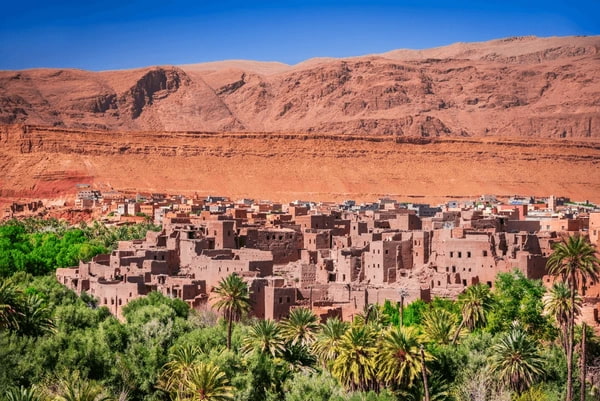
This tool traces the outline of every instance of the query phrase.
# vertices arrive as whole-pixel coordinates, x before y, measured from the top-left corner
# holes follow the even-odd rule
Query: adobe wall
[[[204,279],[209,290],[216,286],[224,278],[233,273],[244,275],[244,273],[253,272],[262,277],[272,275],[273,273],[273,262],[270,253],[258,250],[243,249],[239,250],[225,252],[220,250],[206,251],[203,254],[193,258],[188,270],[197,279]]]
[[[397,266],[398,259],[402,259],[402,245],[401,241],[375,241],[370,243],[369,247],[369,251],[363,254],[363,268],[366,281],[372,284],[379,284],[396,282],[395,270]],[[412,254],[410,251],[405,253],[412,259]],[[411,241],[406,241],[409,247]],[[409,265],[412,267],[412,260]]]
[[[245,246],[249,248],[253,248],[265,251],[271,251],[273,254],[273,262],[276,264],[282,264],[297,261],[300,257],[300,250],[303,246],[302,235],[294,230],[288,229],[248,229]]]
[[[311,215],[295,216],[295,222],[301,226],[302,230],[309,229],[335,229],[335,220],[334,216],[321,214],[319,215]]]
[[[290,309],[293,307],[297,300],[297,289],[290,287],[265,287],[264,296],[265,312],[264,317],[265,319],[280,320],[286,318],[289,314]]]
[[[541,225],[539,220],[507,220],[505,227],[506,232],[519,232],[523,231],[533,233],[540,231]]]
[[[542,219],[540,222],[540,231],[570,232],[574,232],[579,230],[581,224],[579,220],[573,219]]]
[[[334,228],[332,231],[332,235],[337,236],[346,236],[350,234],[351,229],[351,221],[346,219],[336,219],[334,222]]]
[[[203,239],[181,239],[179,242],[179,255],[180,263],[181,267],[185,267],[189,266],[192,262],[193,258],[200,254],[204,250],[211,249],[211,244],[207,239],[201,238]],[[214,250],[214,244],[213,242],[212,247]]]
[[[327,249],[331,248],[331,230],[305,230],[302,235],[303,235],[303,248],[308,250],[315,251],[321,249]]]
[[[302,264],[300,270],[300,277],[299,284],[303,287],[305,287],[316,284],[316,273],[317,269],[316,265],[312,264]]]
[[[368,233],[368,226],[367,222],[361,221],[351,221],[350,229],[350,233],[351,237],[355,237],[358,238],[361,234],[365,234]]]
[[[594,212],[589,214],[589,232],[590,242],[600,248],[600,212]]]
[[[144,286],[139,283],[134,282],[108,281],[98,280],[91,285],[90,294],[99,300],[98,306],[105,306],[117,317],[122,318],[122,307],[132,300],[136,299],[143,295],[146,295],[146,291],[144,290]]]
[[[421,230],[422,228],[422,223],[420,218],[415,214],[410,214],[397,214],[393,218],[389,220],[389,227],[392,229],[404,231]]]
[[[417,266],[425,265],[429,262],[429,258],[431,253],[431,236],[429,232],[423,231],[413,231],[412,234],[412,265]],[[402,268],[406,268],[408,262],[403,259]],[[405,251],[403,247],[403,255]]]
[[[166,276],[163,279],[159,280],[156,289],[164,295],[168,297],[178,298],[189,303],[188,304],[193,307],[200,307],[199,299],[202,299],[205,303],[208,298],[206,284],[205,280],[190,280],[190,278]]]
[[[347,249],[340,249],[335,252],[335,260],[336,282],[348,283],[364,279],[364,274],[361,275],[362,269],[362,249],[356,248],[351,248]]]
[[[235,231],[235,221],[231,220],[212,220],[207,222],[207,235],[214,237],[215,241],[215,249],[232,249],[236,248]]]
[[[332,248],[334,249],[338,249],[347,248],[351,246],[351,242],[350,237],[344,236],[336,236],[332,237]]]

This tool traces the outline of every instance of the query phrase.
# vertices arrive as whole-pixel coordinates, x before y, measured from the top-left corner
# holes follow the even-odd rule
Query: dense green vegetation
[[[0,226],[0,276],[7,277],[17,270],[37,275],[45,274],[53,271],[58,267],[65,267],[77,265],[80,259],[86,261],[99,254],[108,252],[108,250],[116,247],[118,241],[144,238],[148,230],[157,230],[161,228],[150,224],[141,224],[113,227],[108,227],[99,223],[89,225],[83,224],[77,228],[69,228],[66,223],[55,220],[26,219],[21,221],[13,220]]]
[[[489,307],[474,308],[468,295],[456,301],[438,300],[426,305],[420,301],[407,305],[404,322],[391,323],[399,308],[391,303],[369,309],[348,324],[332,318],[322,325],[307,309],[295,309],[289,318],[281,322],[246,319],[232,325],[231,350],[227,349],[228,319],[219,319],[211,313],[190,311],[184,302],[155,293],[132,302],[124,308],[125,321],[121,322],[109,314],[107,308],[96,308],[89,296],[79,297],[56,282],[52,276],[35,277],[19,271],[0,286],[1,327],[0,339],[0,389],[35,386],[41,394],[65,394],[69,386],[96,388],[102,394],[114,397],[124,394],[131,400],[192,399],[195,387],[215,396],[211,399],[266,400],[422,399],[424,391],[422,372],[426,371],[431,400],[503,400],[514,399],[560,400],[566,390],[566,360],[557,322],[552,313],[544,314],[544,291],[540,283],[528,280],[518,273],[500,275],[496,283],[497,290],[491,292],[484,286],[469,287],[489,300]],[[590,332],[588,338],[589,361],[600,354],[600,344]],[[493,323],[500,313],[506,325]],[[473,323],[461,325],[463,318]],[[17,305],[12,310],[3,305]]]
[[[573,357],[571,395],[578,399],[580,348],[571,346],[581,340],[581,328],[574,325],[571,318],[579,313],[581,300],[570,288],[572,282],[557,284],[548,292],[539,281],[528,280],[519,272],[499,275],[492,291],[485,285],[470,286],[456,301],[436,299],[429,303],[417,301],[402,307],[388,301],[382,306],[371,306],[348,323],[331,318],[321,325],[310,310],[298,307],[282,323],[248,318],[248,287],[235,274],[223,280],[213,295],[223,318],[210,311],[192,311],[184,302],[154,293],[130,303],[123,309],[124,321],[119,321],[86,294],[79,297],[56,282],[52,275],[33,275],[13,265],[10,278],[0,278],[0,396],[8,400],[101,400],[106,398],[127,400],[314,400],[318,401],[367,400],[377,401],[408,400],[497,401],[564,400],[568,390],[568,356]],[[586,354],[588,362],[600,357],[600,342],[588,328]],[[597,389],[588,384],[584,391],[588,400],[596,399]],[[55,234],[61,241],[70,229]]]

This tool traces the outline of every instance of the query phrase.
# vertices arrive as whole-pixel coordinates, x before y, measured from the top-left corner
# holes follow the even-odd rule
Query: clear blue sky
[[[439,46],[459,41],[479,41],[517,35],[555,36],[600,34],[600,0],[572,1],[503,0],[469,1],[457,0],[439,1],[419,0],[409,1],[357,0],[335,1],[250,1],[204,0],[186,1],[92,0],[70,1],[42,1],[10,0],[3,3],[0,13],[0,69],[19,69],[39,67],[69,67],[96,70],[131,68],[150,65],[181,64],[230,59],[247,59],[284,62],[292,65],[308,58],[322,56],[341,57],[377,53],[399,48],[419,49]]]

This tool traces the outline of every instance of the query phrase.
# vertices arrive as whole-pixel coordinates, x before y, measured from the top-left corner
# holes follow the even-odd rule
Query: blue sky
[[[218,1],[144,1],[134,0],[30,1],[5,2],[0,13],[0,69],[19,69],[41,67],[67,67],[97,70],[132,68],[150,65],[181,64],[230,59],[247,59],[284,62],[292,65],[308,58],[324,56],[341,57],[377,53],[399,48],[419,49],[440,46],[460,41],[480,41],[503,37],[522,35],[552,36],[600,34],[600,0],[580,1],[495,1],[451,1],[385,1],[381,0],[311,1]]]

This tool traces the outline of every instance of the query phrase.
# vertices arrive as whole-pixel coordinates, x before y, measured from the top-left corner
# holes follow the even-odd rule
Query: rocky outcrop
[[[170,95],[178,90],[180,86],[189,84],[189,79],[183,71],[174,68],[168,69],[159,68],[150,70],[146,73],[124,94],[119,98],[119,104],[128,111],[132,119],[138,118],[146,106],[150,106],[155,102],[166,98]]]

